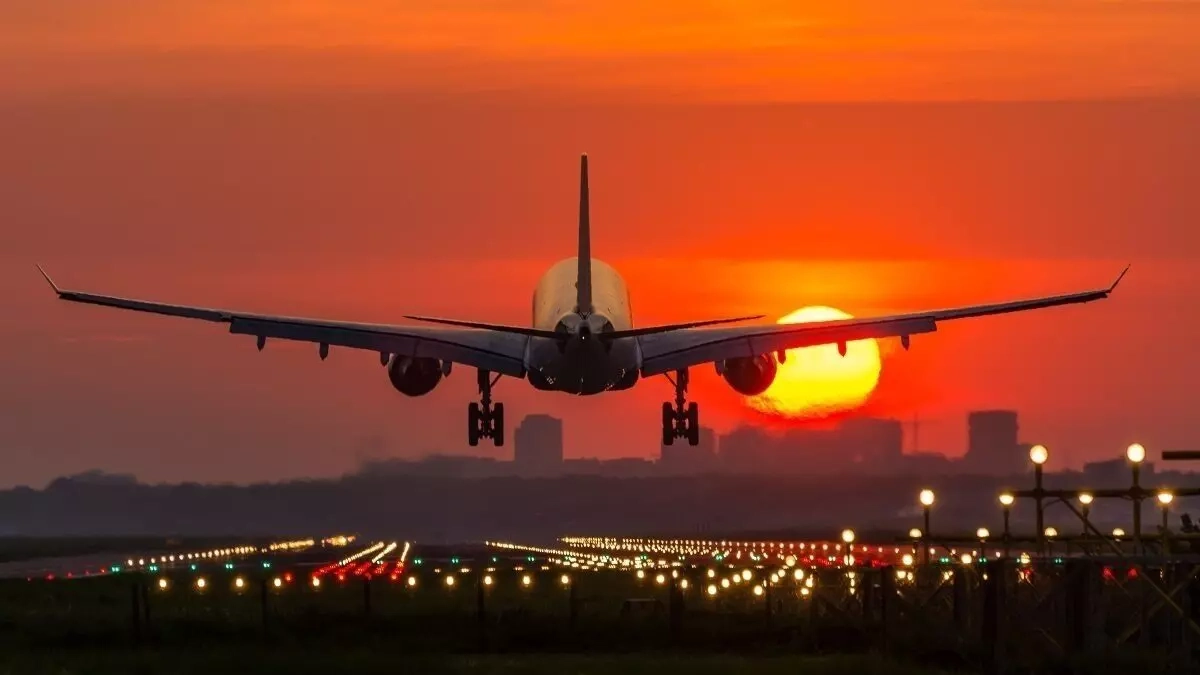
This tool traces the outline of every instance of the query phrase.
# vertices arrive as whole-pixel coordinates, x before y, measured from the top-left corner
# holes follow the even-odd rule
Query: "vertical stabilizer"
[[[578,242],[577,259],[578,273],[576,285],[577,291],[577,302],[576,311],[583,315],[591,314],[593,307],[592,300],[591,279],[590,214],[589,194],[588,161],[587,154],[582,154],[581,159],[579,218],[578,227]]]

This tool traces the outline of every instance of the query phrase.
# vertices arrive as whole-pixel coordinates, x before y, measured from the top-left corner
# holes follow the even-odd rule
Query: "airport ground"
[[[884,548],[859,544],[851,568],[836,556],[792,555],[792,543],[730,548],[732,554],[704,561],[686,554],[662,565],[677,542],[641,540],[647,553],[581,554],[496,543],[490,546],[431,547],[363,540],[330,545],[310,540],[251,542],[219,539],[165,540],[0,540],[0,564],[40,569],[42,573],[0,579],[0,674],[284,672],[427,673],[758,673],[886,675],[969,673],[1176,673],[1189,642],[1168,613],[1143,626],[1147,649],[1122,642],[1119,649],[1070,645],[1074,595],[1052,598],[1073,584],[1069,564],[1011,569],[1014,586],[1007,668],[996,672],[987,644],[989,578],[1001,578],[998,567],[952,561],[927,566],[865,556]],[[1106,569],[1102,578],[1113,631],[1120,632],[1129,614],[1114,603],[1138,589],[1137,582]],[[882,593],[892,593],[904,606],[885,611]],[[795,548],[824,551],[826,543],[794,542]]]

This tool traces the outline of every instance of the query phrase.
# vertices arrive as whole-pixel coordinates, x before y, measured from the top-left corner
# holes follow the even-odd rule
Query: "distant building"
[[[1083,467],[1084,480],[1096,488],[1120,488],[1129,487],[1132,483],[1132,470],[1128,461],[1124,458],[1085,463]],[[1155,465],[1150,462],[1143,462],[1140,468],[1141,483],[1144,488],[1148,485],[1147,480],[1155,474]]]
[[[963,460],[963,469],[969,472],[990,475],[1018,475],[1028,470],[1028,453],[1023,453],[1018,438],[1018,417],[1016,411],[1000,410],[973,411],[968,414],[968,448]]]
[[[893,419],[859,418],[845,421],[839,428],[840,441],[849,457],[867,472],[893,470],[902,462],[904,436],[903,422]]]
[[[718,461],[722,471],[734,473],[761,473],[769,471],[777,456],[778,441],[762,429],[751,426],[740,426],[720,437]]]
[[[519,476],[532,476],[557,475],[563,469],[564,445],[562,420],[546,414],[533,414],[525,417],[518,426],[514,435],[514,468]]]
[[[660,452],[659,467],[662,473],[675,475],[703,473],[714,470],[716,466],[716,434],[711,428],[701,427],[699,434],[699,444],[694,446],[681,442],[670,445],[661,445]]]

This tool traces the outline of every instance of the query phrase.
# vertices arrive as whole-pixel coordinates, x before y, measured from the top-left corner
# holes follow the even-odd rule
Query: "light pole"
[[[919,500],[923,507],[923,534],[927,539],[931,531],[930,522],[931,508],[935,501],[935,495],[932,489],[923,489],[919,494]],[[925,564],[929,564],[929,550],[930,542],[927,542],[922,546],[923,560]]]
[[[853,530],[849,529],[845,529],[841,534],[842,541],[846,544],[847,548],[845,559],[845,565],[848,567],[853,565],[852,544],[855,539],[855,534]]]
[[[1126,457],[1131,466],[1132,484],[1131,491],[1133,503],[1133,538],[1135,555],[1141,555],[1142,551],[1141,540],[1141,517],[1142,489],[1140,485],[1140,473],[1141,465],[1146,456],[1146,449],[1139,443],[1134,443],[1127,447]]]
[[[1081,511],[1083,522],[1083,533],[1086,537],[1089,532],[1089,516],[1090,506],[1093,502],[1094,498],[1092,494],[1087,492],[1083,492],[1078,495],[1078,500],[1081,505]]]
[[[1006,560],[1010,554],[1010,515],[1012,506],[1015,500],[1014,496],[1010,493],[1001,493],[999,499],[1003,513],[1003,556]]]
[[[1029,457],[1034,466],[1035,487],[1034,492],[1036,511],[1036,526],[1038,534],[1038,548],[1044,553],[1045,544],[1044,529],[1044,507],[1043,466],[1048,459],[1048,451],[1045,446],[1039,444],[1032,447],[1029,452]]]
[[[1045,554],[1048,556],[1052,555],[1052,549],[1051,542],[1058,534],[1057,529],[1051,526],[1046,528],[1042,534],[1046,540],[1046,545]]]
[[[916,554],[920,553],[922,562],[924,564],[928,563],[928,557],[926,553],[922,553],[921,551],[926,549],[922,545],[921,541],[923,534],[921,530],[917,528],[913,528],[909,530],[909,535],[913,542],[913,553]]]
[[[1168,550],[1169,514],[1168,509],[1173,500],[1173,494],[1169,491],[1163,490],[1157,493],[1157,499],[1161,507],[1162,513],[1162,544],[1161,544],[1163,556],[1167,556]]]

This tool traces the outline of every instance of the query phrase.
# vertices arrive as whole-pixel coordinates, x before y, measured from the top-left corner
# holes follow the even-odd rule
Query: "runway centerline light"
[[[158,585],[159,589],[164,590],[168,589],[169,581],[165,578],[160,578],[158,581]]]
[[[195,582],[196,587],[201,590],[205,588],[207,583],[204,577],[198,577]]]

